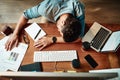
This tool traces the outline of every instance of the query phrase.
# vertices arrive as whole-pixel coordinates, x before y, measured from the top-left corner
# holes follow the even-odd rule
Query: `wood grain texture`
[[[118,68],[120,67],[120,51],[119,53],[120,49],[117,53],[109,53],[111,52],[105,53],[101,53],[95,52],[95,51],[91,49],[87,51],[83,50],[81,46],[82,46],[82,43],[80,42],[77,43],[72,43],[58,44],[54,44],[47,47],[42,50],[77,50],[78,56],[79,59],[81,63],[81,67],[78,69],[74,69],[71,64],[71,62],[56,62],[58,63],[53,62],[49,63],[45,62],[42,63],[43,67],[43,71],[47,72],[49,72],[47,71],[52,72],[57,70],[58,71],[62,71],[75,70],[79,72],[88,72],[86,71],[97,69],[95,70],[101,69]],[[28,40],[30,41],[28,49],[21,65],[33,63],[33,59],[34,51],[37,51],[38,49],[33,47],[34,41],[29,37],[31,36],[27,35]],[[57,30],[56,25],[51,23],[41,24],[41,23],[39,24],[47,34],[48,35],[58,35],[58,36],[60,35],[58,31]],[[99,65],[95,68],[94,69],[90,67],[88,63],[86,62],[84,58],[87,54],[90,54],[96,61]],[[102,24],[106,27],[112,30],[112,31],[119,30],[120,30],[120,25],[118,24]],[[17,25],[14,23],[8,23],[7,25],[9,25],[13,27],[13,28]],[[86,24],[86,29],[89,29],[92,24]],[[0,27],[6,25],[7,24],[1,24],[0,23]],[[22,41],[23,41],[23,37],[21,36]],[[30,25],[31,24],[27,24],[26,26]],[[26,34],[26,32],[23,33]],[[2,34],[1,37],[3,37]]]

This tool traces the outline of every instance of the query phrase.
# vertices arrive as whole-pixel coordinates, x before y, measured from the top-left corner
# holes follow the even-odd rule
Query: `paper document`
[[[13,71],[17,71],[23,59],[25,54],[28,47],[28,45],[23,43],[19,43],[18,47],[14,47],[11,51],[6,51],[5,46],[5,44],[7,40],[9,37],[7,36],[8,37],[4,37],[4,38],[0,40],[0,71],[5,71],[9,70]]]
[[[46,35],[45,31],[36,23],[34,23],[32,24],[26,28],[25,29],[25,30],[30,36],[34,41],[36,41]]]
[[[108,40],[102,50],[103,51],[115,51],[120,44],[120,31],[116,31],[115,33],[114,31]]]

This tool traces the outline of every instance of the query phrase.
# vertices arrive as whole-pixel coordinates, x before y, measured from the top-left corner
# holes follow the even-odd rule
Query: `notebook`
[[[96,22],[94,22],[90,29],[88,31],[85,35],[82,40],[82,42],[85,42],[86,41],[90,43],[91,48],[98,52],[105,52],[109,51],[112,52],[116,52],[120,45],[120,31],[117,31],[113,32],[100,24]]]
[[[36,41],[46,35],[45,31],[36,23],[35,22],[33,23],[29,26],[26,28],[25,29],[25,30],[30,36],[34,41]]]

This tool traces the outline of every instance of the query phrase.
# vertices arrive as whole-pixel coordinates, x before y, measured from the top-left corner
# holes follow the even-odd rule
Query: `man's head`
[[[58,31],[60,31],[61,36],[62,35],[65,42],[71,42],[77,40],[80,34],[81,29],[81,25],[79,21],[71,15],[70,14],[66,14],[64,15],[63,15],[58,19],[57,23]]]

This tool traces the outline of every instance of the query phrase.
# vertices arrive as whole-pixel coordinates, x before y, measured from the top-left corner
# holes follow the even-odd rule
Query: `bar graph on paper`
[[[19,55],[19,54],[15,52],[11,52],[9,57],[8,58],[9,61],[16,61]]]

